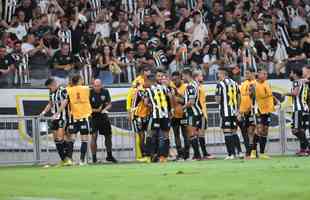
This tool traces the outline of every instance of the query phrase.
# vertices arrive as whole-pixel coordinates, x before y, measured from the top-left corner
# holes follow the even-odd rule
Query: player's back
[[[219,106],[220,108],[221,115],[225,117],[234,116],[235,116],[238,110],[238,100],[239,90],[238,86],[236,82],[229,78],[225,78],[225,79],[219,82],[217,86],[217,90],[216,95],[221,97],[221,101]]]
[[[191,115],[198,116],[202,114],[202,111],[200,106],[199,105],[199,84],[195,81],[191,81],[187,86],[187,88],[185,94],[185,104],[186,104],[190,101],[192,101],[192,105],[186,109],[186,113],[187,115]]]
[[[85,119],[91,116],[92,111],[90,101],[90,90],[88,86],[73,86],[66,89],[68,90],[68,94],[70,106],[70,110],[72,115],[75,120],[84,119]]]
[[[275,111],[275,109],[273,97],[272,90],[267,81],[261,82],[257,81],[255,89],[256,93],[256,101],[258,105],[258,109],[261,114],[270,113]]]
[[[240,111],[241,113],[245,113],[250,112],[253,104],[253,99],[251,95],[251,91],[254,90],[255,84],[256,84],[256,80],[246,80],[241,84],[240,89]]]

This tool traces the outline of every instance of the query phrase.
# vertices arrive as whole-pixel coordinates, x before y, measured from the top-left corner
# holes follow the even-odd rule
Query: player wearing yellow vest
[[[73,118],[73,123],[69,129],[71,134],[76,134],[80,131],[81,139],[81,155],[80,159],[81,159],[80,165],[86,165],[85,159],[85,155],[86,155],[89,138],[89,134],[91,133],[90,119],[92,112],[90,101],[90,87],[82,85],[82,79],[78,74],[72,77],[71,81],[72,87],[67,88],[68,96],[68,101],[70,108],[70,112]]]
[[[194,71],[193,73],[193,77],[195,81],[200,85],[198,85],[199,93],[199,105],[201,109],[202,113],[200,125],[201,125],[199,130],[198,128],[198,138],[201,150],[202,150],[203,155],[203,159],[213,159],[214,157],[207,152],[206,147],[205,132],[207,128],[207,122],[208,118],[206,102],[206,95],[207,95],[204,87],[202,84],[203,80],[203,76],[201,71]]]
[[[265,69],[261,69],[258,71],[258,75],[255,89],[255,93],[257,108],[257,116],[256,114],[257,122],[257,137],[254,138],[254,145],[253,150],[251,153],[251,158],[255,158],[256,156],[256,145],[257,141],[259,142],[260,146],[260,158],[263,159],[270,159],[270,157],[269,156],[265,154],[265,149],[267,141],[268,131],[271,118],[271,113],[275,111],[274,99],[271,88],[267,81],[267,76],[268,78],[267,72]]]
[[[177,153],[176,160],[183,159],[185,160],[189,158],[189,154],[190,146],[187,133],[186,132],[186,119],[185,114],[183,110],[184,100],[184,96],[187,86],[182,80],[182,77],[180,72],[177,71],[172,73],[172,82],[170,86],[173,94],[173,99],[172,97],[173,102],[171,111],[172,113],[172,119],[171,124],[173,129]],[[182,144],[180,135],[182,134],[184,142],[184,148],[182,148]]]
[[[247,159],[250,155],[253,145],[254,138],[256,125],[255,124],[254,102],[255,95],[254,92],[256,82],[255,77],[255,71],[250,69],[245,71],[245,79],[241,85],[240,88],[240,92],[241,96],[240,101],[240,108],[239,126],[241,130],[244,141],[244,143],[246,150],[246,157]]]

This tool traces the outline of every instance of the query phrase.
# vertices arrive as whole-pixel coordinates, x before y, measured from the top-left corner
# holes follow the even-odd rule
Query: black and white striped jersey
[[[4,20],[9,23],[11,22],[15,13],[15,12],[17,5],[17,0],[2,0],[1,3],[0,7],[1,19]]]
[[[132,14],[136,11],[137,7],[137,0],[122,0],[121,4],[122,8],[123,9],[127,12],[131,14]]]
[[[67,120],[66,119],[68,115],[67,110],[68,112],[67,108],[66,108],[62,110],[64,111],[60,112],[61,104],[64,101],[68,99],[68,96],[67,91],[64,87],[60,86],[55,92],[50,92],[49,95],[49,99],[52,105],[52,106],[51,110],[52,114],[61,113],[60,114],[59,119],[63,120]]]
[[[295,80],[294,82],[293,80],[292,91],[298,88],[298,93],[297,95],[292,97],[293,111],[302,111],[307,112],[309,111],[307,103],[309,88],[308,84],[305,83],[304,80]]]
[[[98,14],[99,14],[103,7],[103,3],[102,0],[88,0],[88,6],[90,10],[90,18],[93,22],[95,20]]]
[[[199,83],[198,83],[195,81],[191,81],[187,86],[184,97],[184,101],[185,105],[189,103],[190,101],[194,103],[193,104],[192,106],[185,109],[186,116],[200,116],[202,115],[202,111],[200,106],[199,103]]]
[[[238,85],[236,82],[229,78],[225,78],[222,82],[221,80],[217,85],[216,90],[216,96],[220,96],[220,101],[219,105],[220,113],[222,117],[230,117],[235,116],[238,111],[238,98],[240,95],[240,93]]]
[[[15,69],[14,80],[14,84],[19,85],[28,84],[30,83],[29,64],[29,56],[26,54],[19,53],[15,52],[14,51],[11,55],[15,63]]]
[[[84,81],[85,86],[86,85],[90,85],[92,84],[93,76],[93,72],[91,60],[91,55],[89,52],[83,55],[79,54],[75,56],[78,63],[82,66],[79,70],[80,74]]]
[[[152,112],[151,117],[154,119],[159,119],[168,118],[169,116],[169,103],[168,90],[166,87],[159,84],[155,84],[157,85],[152,85],[151,87],[146,89],[146,98],[148,98],[151,106]]]
[[[155,62],[156,67],[163,67],[167,66],[168,62],[168,59],[164,51],[162,50],[157,50],[159,51],[155,51],[151,52],[152,55]]]
[[[64,29],[59,29],[55,31],[57,32],[56,33],[60,42],[62,43],[66,43],[70,45],[70,51],[72,51],[72,31],[70,29],[62,30]]]

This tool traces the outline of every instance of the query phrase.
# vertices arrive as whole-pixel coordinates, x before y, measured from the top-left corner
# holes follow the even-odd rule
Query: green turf
[[[70,200],[112,200],[116,199],[125,200],[196,200],[204,199],[239,200],[267,200],[271,199],[276,200],[310,200],[310,158],[299,158],[287,157],[285,158],[276,158],[266,161],[259,160],[251,161],[226,161],[220,160],[197,162],[184,162],[160,164],[136,164],[102,165],[81,167],[65,168],[52,168],[46,169],[35,167],[24,167],[0,168],[0,200],[17,200],[21,199],[30,200],[34,199],[39,200],[51,199]]]

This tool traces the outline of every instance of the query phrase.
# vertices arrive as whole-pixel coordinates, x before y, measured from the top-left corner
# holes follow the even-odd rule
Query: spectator
[[[217,80],[217,71],[220,66],[221,63],[220,58],[220,54],[218,46],[216,43],[213,43],[213,45],[212,43],[208,52],[209,53],[205,55],[203,59],[204,67],[207,73],[207,79],[208,81],[212,81]]]
[[[70,72],[72,71],[74,62],[74,58],[70,51],[70,45],[66,43],[62,43],[61,45],[61,49],[55,53],[50,62],[51,74],[51,75],[60,85],[64,85],[68,84],[68,80]]]
[[[12,81],[12,75],[15,68],[14,66],[14,62],[11,56],[6,53],[6,47],[4,46],[0,46],[0,87],[2,88],[11,87],[13,82]]]
[[[302,49],[300,47],[299,41],[297,40],[292,40],[291,42],[291,46],[289,47],[287,51],[288,55],[288,61],[286,71],[286,73],[289,73],[291,69],[295,68],[293,67],[302,68],[305,63],[306,56]]]

